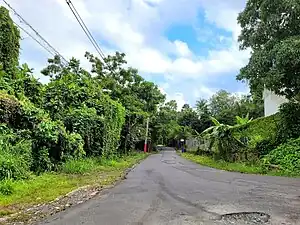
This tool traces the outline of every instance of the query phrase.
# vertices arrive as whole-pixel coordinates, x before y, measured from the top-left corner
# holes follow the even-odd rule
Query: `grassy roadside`
[[[196,163],[206,166],[222,170],[251,174],[257,174],[275,176],[300,177],[298,176],[300,175],[296,174],[286,173],[286,172],[274,170],[270,171],[267,171],[259,165],[252,165],[240,162],[231,163],[229,162],[221,161],[217,161],[212,158],[208,156],[200,155],[196,155],[195,153],[191,152],[187,152],[185,153],[179,153],[181,156]]]
[[[30,179],[19,181],[12,181],[7,184],[13,191],[13,193],[9,195],[0,195],[0,217],[14,213],[20,210],[34,205],[48,202],[53,200],[62,195],[64,195],[78,188],[86,185],[97,186],[104,186],[112,184],[121,177],[125,170],[147,157],[147,154],[140,153],[142,154],[136,154],[124,157],[122,159],[114,160],[85,159],[78,161],[70,161],[63,165],[60,173],[45,173],[39,176],[32,175]]]

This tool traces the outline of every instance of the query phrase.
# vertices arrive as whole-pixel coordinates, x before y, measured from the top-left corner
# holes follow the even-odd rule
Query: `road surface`
[[[234,224],[238,225],[249,224],[300,224],[300,179],[240,174],[222,171],[197,165],[182,158],[173,151],[169,150],[149,157],[128,174],[127,178],[115,187],[89,201],[54,216],[40,224],[57,225],[124,225],[128,224],[137,225],[153,225],[202,224],[212,225],[225,224]]]

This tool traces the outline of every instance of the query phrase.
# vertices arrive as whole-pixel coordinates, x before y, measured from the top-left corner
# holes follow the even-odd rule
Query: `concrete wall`
[[[280,105],[288,101],[285,97],[281,96],[279,96],[270,91],[266,89],[265,89],[263,94],[264,100],[264,112],[265,116],[269,116],[274,114],[278,112],[279,110]]]

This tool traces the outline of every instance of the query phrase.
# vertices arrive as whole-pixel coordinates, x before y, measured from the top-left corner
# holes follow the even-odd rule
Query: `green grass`
[[[181,156],[196,163],[206,166],[222,170],[251,174],[257,174],[273,176],[297,177],[300,177],[300,175],[296,173],[292,173],[285,171],[275,170],[268,170],[264,169],[261,165],[249,164],[241,162],[235,162],[233,163],[227,162],[220,160],[215,160],[211,157],[203,155],[196,155],[195,152],[188,152],[184,153],[179,153]]]
[[[125,169],[132,167],[136,163],[145,158],[148,154],[136,154],[124,157],[117,160],[108,160],[86,159],[78,161],[68,161],[61,169],[62,172],[56,173],[45,173],[39,176],[32,175],[30,179],[10,182],[14,192],[10,195],[0,195],[0,216],[10,214],[19,211],[19,210],[32,205],[48,202],[53,200],[60,196],[80,187],[87,185],[98,186],[102,186],[111,185],[121,177]]]
[[[217,161],[210,157],[209,156],[197,155],[196,154],[187,152],[188,153],[181,153],[181,157],[182,156],[187,159],[195,162],[202,165],[219,169],[223,170],[239,172],[244,173],[260,174],[264,172],[263,171],[261,167],[256,165],[248,165],[244,163],[231,163],[223,161]]]

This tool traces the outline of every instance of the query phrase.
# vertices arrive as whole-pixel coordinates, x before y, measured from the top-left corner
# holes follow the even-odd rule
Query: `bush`
[[[247,146],[253,149],[256,147],[257,143],[262,142],[260,141],[271,139],[275,139],[277,133],[278,125],[280,118],[279,114],[277,114],[270,116],[256,119],[244,125],[238,126],[234,126],[231,130],[232,133],[234,137],[241,141],[246,140],[246,142]]]
[[[14,189],[12,183],[14,182],[10,179],[5,179],[7,180],[0,181],[0,194],[5,195],[10,195],[14,193]]]
[[[22,129],[28,129],[32,130],[33,129],[40,123],[45,120],[49,120],[50,118],[48,114],[42,109],[38,108],[31,102],[26,98],[23,98],[20,102],[21,106],[20,127]]]
[[[26,161],[21,157],[20,156],[9,153],[1,152],[0,159],[0,180],[9,179],[23,179],[28,177],[29,173],[29,168]]]
[[[300,137],[300,104],[295,102],[289,102],[281,105],[280,110],[280,117],[279,128],[277,138],[281,143],[289,139],[296,138]]]
[[[22,139],[18,136],[10,129],[5,126],[1,126],[0,133],[0,180],[7,179],[22,179],[27,177],[31,166],[32,161],[31,150],[31,144],[32,144],[31,140]]]
[[[103,126],[104,118],[98,115],[97,114],[96,109],[84,106],[78,109],[70,109],[64,118],[64,123],[68,132],[74,132],[80,134],[84,141],[84,149],[88,156],[97,156],[101,155],[101,150],[103,146]]]
[[[286,143],[282,144],[272,151],[263,159],[265,162],[270,164],[279,166],[280,170],[282,170],[291,173],[299,173],[300,171],[300,138],[296,139],[290,140]]]
[[[87,105],[92,108],[95,108],[98,115],[101,115],[103,118],[103,135],[101,143],[101,156],[107,158],[114,157],[114,155],[118,154],[117,151],[119,145],[121,134],[122,129],[125,121],[125,108],[119,103],[113,100],[107,95],[102,95],[100,99],[96,100],[91,100],[87,102]]]
[[[80,158],[86,154],[83,148],[84,143],[82,138],[79,134],[75,133],[67,133],[63,124],[61,121],[55,121],[47,120],[49,121],[44,121],[39,124],[34,131],[33,142],[33,149],[34,164],[32,169],[37,172],[48,171],[52,170],[62,161],[66,160],[70,158]]]
[[[19,123],[20,107],[19,101],[13,96],[9,95],[3,91],[0,91],[0,123],[4,123],[9,125],[10,126],[15,127]]]
[[[86,154],[83,147],[84,146],[84,142],[80,134],[75,133],[71,133],[71,134],[66,133],[63,135],[64,141],[64,145],[65,143],[63,154],[64,154],[64,158],[73,158],[77,159],[82,158]]]
[[[260,155],[258,156],[264,156],[268,154],[274,149],[275,149],[277,145],[275,141],[276,140],[270,139],[265,139],[267,140],[263,140],[259,142],[258,142],[255,148],[256,152]]]
[[[39,172],[52,170],[55,163],[61,159],[62,155],[62,149],[59,142],[60,138],[60,134],[64,132],[64,127],[60,121],[55,121],[47,120],[49,121],[44,121],[37,125],[36,129],[33,132],[33,149],[32,147],[34,163],[32,169],[35,171]]]

